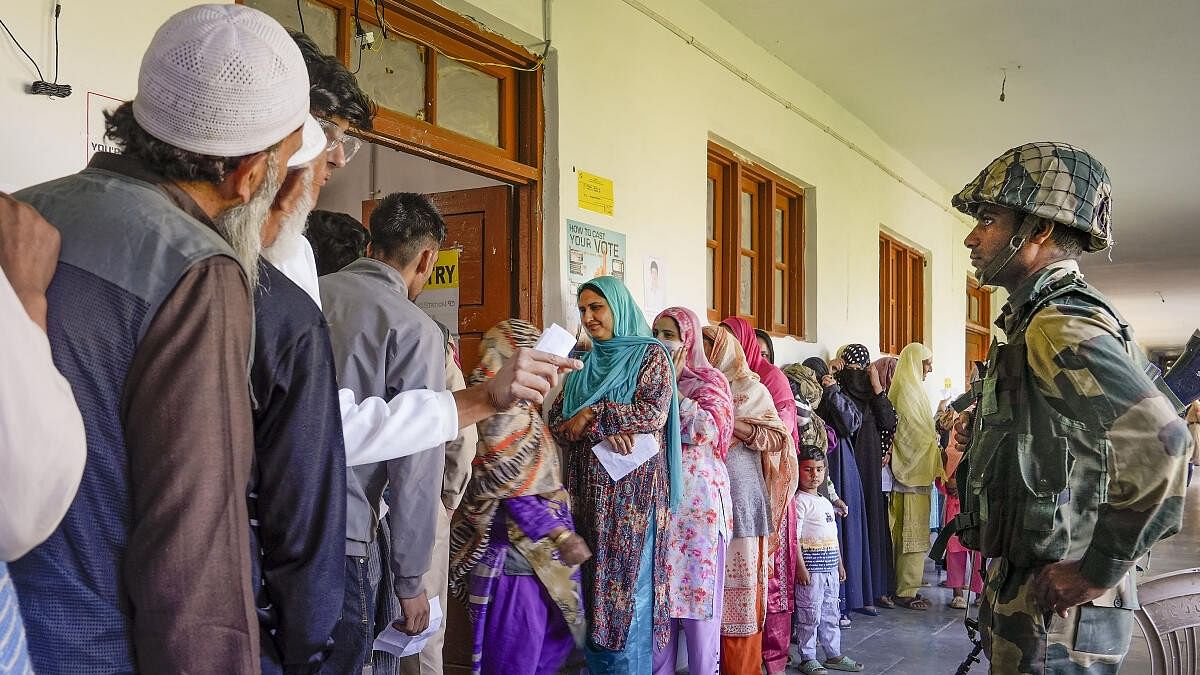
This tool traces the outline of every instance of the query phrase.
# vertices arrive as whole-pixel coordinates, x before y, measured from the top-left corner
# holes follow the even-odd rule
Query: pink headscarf
[[[800,447],[795,401],[787,378],[779,368],[763,359],[754,329],[747,320],[738,317],[729,317],[720,323],[730,330],[744,350],[748,366],[755,372],[771,394],[779,415],[787,427],[797,447]]]
[[[714,450],[724,460],[731,442],[735,414],[730,385],[723,373],[711,365],[705,355],[699,318],[691,310],[680,307],[673,307],[662,311],[658,316],[672,318],[678,326],[681,341],[688,354],[684,368],[679,378],[679,392],[681,397],[691,399],[712,416],[717,427],[717,437]]]
[[[874,366],[879,376],[880,382],[883,388],[883,391],[886,395],[889,391],[896,372],[897,366],[899,361],[897,357],[889,356],[884,356],[874,361]]]

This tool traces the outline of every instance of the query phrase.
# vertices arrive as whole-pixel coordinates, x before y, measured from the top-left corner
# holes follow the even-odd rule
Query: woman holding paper
[[[673,355],[680,396],[680,423],[683,437],[684,499],[664,536],[667,540],[667,569],[671,627],[666,647],[655,651],[655,675],[674,675],[679,630],[686,635],[689,672],[716,673],[719,665],[726,546],[733,528],[728,475],[724,460],[732,436],[734,412],[730,387],[723,374],[709,363],[704,354],[699,318],[689,309],[675,307],[664,310],[654,321],[653,333]]]
[[[588,630],[585,653],[591,673],[649,675],[652,671],[654,645],[665,646],[669,627],[665,538],[657,535],[668,526],[668,508],[676,509],[682,496],[682,458],[675,376],[668,353],[653,337],[641,311],[620,280],[603,276],[580,286],[578,298],[580,318],[594,345],[583,358],[584,368],[569,375],[549,417],[552,431],[565,449],[568,489],[572,496],[578,530],[594,553],[594,558],[582,567]],[[601,460],[602,455],[611,467],[621,463],[612,459],[644,456],[646,460],[616,480]],[[646,456],[646,447],[662,449]]]
[[[733,535],[726,554],[722,639],[722,674],[761,674],[763,659],[763,631],[767,605],[767,537],[780,529],[790,499],[794,496],[798,483],[798,464],[790,431],[779,415],[770,393],[748,366],[741,345],[728,330],[715,326],[703,328],[705,348],[709,361],[723,373],[730,383],[735,411],[732,445],[726,457],[733,509]]]
[[[578,569],[591,553],[581,537],[574,532],[569,499],[564,488],[558,447],[546,431],[539,404],[520,403],[479,423],[479,446],[472,477],[451,523],[449,581],[451,592],[469,607],[473,626],[473,674],[478,675],[534,675],[559,672],[584,634],[584,621]],[[525,321],[508,320],[485,332],[480,347],[480,363],[468,379],[471,386],[488,381],[523,347],[534,347],[540,331]]]

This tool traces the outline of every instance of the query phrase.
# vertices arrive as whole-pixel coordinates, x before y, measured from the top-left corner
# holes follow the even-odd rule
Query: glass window
[[[773,291],[774,301],[774,324],[785,324],[785,302],[786,292],[784,274],[783,270],[776,269],[774,272],[774,287]]]
[[[325,54],[337,55],[337,10],[314,0],[302,0],[300,6],[303,12],[303,30]],[[243,0],[246,6],[259,10],[273,17],[286,28],[301,31],[301,22],[296,0]]]
[[[390,32],[386,40],[381,37],[381,31],[363,20],[364,30],[375,31],[378,50],[355,53],[356,49],[351,50],[351,69],[358,68],[357,79],[360,85],[371,98],[382,107],[420,119],[424,119],[425,95],[425,48],[415,43],[396,36]],[[349,40],[353,43],[353,27]]]
[[[709,240],[715,240],[715,203],[716,181],[710,177],[707,181],[707,228],[706,233]]]
[[[785,212],[781,209],[775,209],[774,228],[774,258],[777,263],[785,263],[784,250],[784,226]]]
[[[754,195],[748,192],[741,192],[741,208],[740,235],[741,247],[745,249],[754,249],[753,229],[754,223]]]
[[[437,125],[497,147],[500,143],[500,88],[498,78],[439,54],[437,64]]]
[[[752,298],[753,296],[753,257],[742,255],[740,259],[739,290],[739,314],[750,316],[754,314]]]

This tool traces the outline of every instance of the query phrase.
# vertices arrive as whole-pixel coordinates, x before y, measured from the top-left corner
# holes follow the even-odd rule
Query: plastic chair
[[[1135,611],[1135,617],[1146,638],[1151,659],[1151,675],[1198,675],[1200,671],[1200,567],[1167,573],[1146,579],[1137,586],[1141,608]]]

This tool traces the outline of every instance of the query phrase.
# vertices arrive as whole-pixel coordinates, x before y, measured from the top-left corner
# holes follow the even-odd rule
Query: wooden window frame
[[[880,351],[886,354],[897,354],[907,345],[914,342],[925,342],[925,288],[924,271],[929,262],[924,253],[882,232],[879,239],[880,284],[879,309]]]
[[[777,335],[790,335],[805,338],[805,289],[804,256],[805,247],[804,192],[801,187],[764,167],[739,157],[729,150],[711,141],[708,145],[708,178],[715,180],[714,203],[714,239],[706,239],[706,248],[714,250],[714,299],[716,306],[708,308],[708,319],[715,323],[728,316],[740,316],[756,327]],[[740,303],[740,264],[742,255],[751,257],[754,276],[751,293],[751,313],[742,313]],[[741,200],[744,191],[754,191],[754,222],[748,224],[752,233],[751,248],[743,248],[742,243]],[[774,271],[785,271],[784,323],[775,323]],[[775,211],[778,205],[785,212],[782,260],[777,260],[774,236]]]

